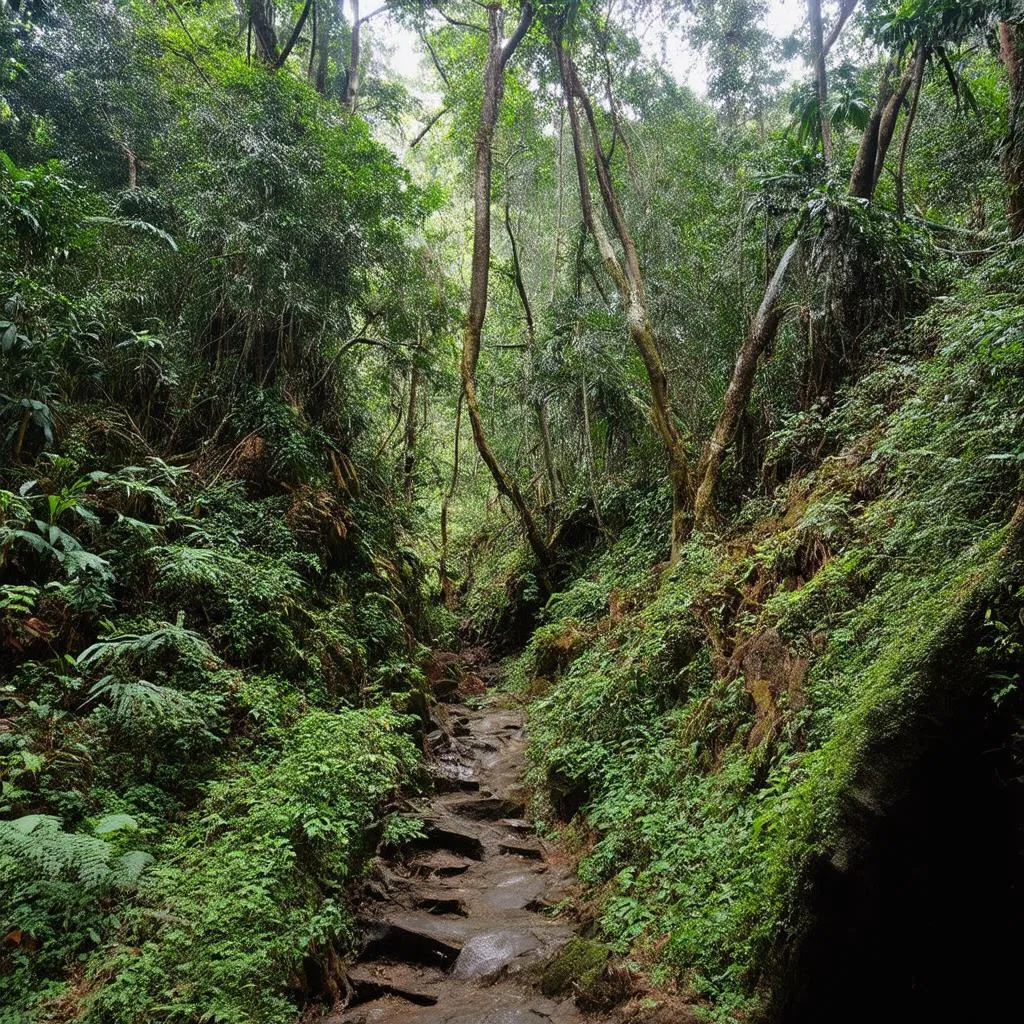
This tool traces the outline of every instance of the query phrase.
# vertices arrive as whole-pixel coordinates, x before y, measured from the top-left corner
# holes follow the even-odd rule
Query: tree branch
[[[313,0],[306,0],[303,9],[290,37],[284,48],[279,55],[273,65],[275,70],[281,69],[297,42],[310,12]]]

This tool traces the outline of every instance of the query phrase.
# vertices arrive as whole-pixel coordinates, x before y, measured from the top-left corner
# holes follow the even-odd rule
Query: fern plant
[[[126,633],[98,641],[80,654],[76,663],[83,668],[123,665],[156,665],[158,659],[168,656],[190,656],[216,661],[216,657],[203,637],[179,624],[163,623],[147,633]]]
[[[134,886],[154,857],[144,851],[133,850],[117,855],[114,845],[99,836],[138,828],[135,819],[125,814],[111,815],[100,820],[94,828],[94,834],[67,832],[63,830],[61,820],[55,816],[36,814],[21,817],[12,821],[0,821],[0,864],[7,860],[7,867],[16,873],[27,866],[48,880],[72,878],[85,888],[91,890],[106,887],[126,889]]]
[[[109,701],[115,719],[122,722],[135,721],[147,714],[156,719],[184,720],[199,718],[198,709],[194,701],[184,694],[170,687],[156,684],[144,679],[122,680],[113,675],[106,675],[91,686],[86,700],[81,704],[82,708],[102,699]]]

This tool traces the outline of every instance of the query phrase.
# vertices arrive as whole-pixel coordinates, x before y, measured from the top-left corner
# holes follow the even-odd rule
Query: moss
[[[567,944],[560,953],[553,957],[544,970],[541,979],[541,988],[544,995],[551,997],[565,994],[575,987],[577,993],[586,996],[595,994],[611,955],[610,950],[600,942],[574,937]]]
[[[850,386],[823,422],[833,452],[748,509],[725,538],[695,537],[672,568],[658,573],[644,548],[613,546],[547,607],[548,622],[520,662],[527,678],[538,655],[582,627],[593,633],[530,706],[530,780],[558,809],[567,792],[584,794],[573,828],[594,830],[580,872],[597,904],[599,933],[617,953],[633,953],[713,999],[719,1019],[758,1012],[750,997],[784,975],[791,965],[788,955],[803,930],[817,865],[843,854],[856,840],[846,813],[865,793],[884,804],[883,781],[905,777],[899,770],[929,722],[950,720],[971,686],[983,704],[1011,673],[985,638],[998,632],[1007,651],[1019,642],[1020,555],[1006,528],[1020,489],[1024,425],[1018,413],[1024,354],[1018,338],[1024,310],[1018,295],[974,294],[969,289],[934,306],[916,329],[941,340],[916,361],[896,356]],[[644,582],[626,616],[608,615],[607,596]]]

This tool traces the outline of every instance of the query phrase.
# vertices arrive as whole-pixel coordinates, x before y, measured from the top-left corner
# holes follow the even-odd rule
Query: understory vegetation
[[[357,941],[352,886],[372,868],[378,848],[419,834],[398,794],[422,788],[437,653],[504,659],[503,695],[526,712],[532,817],[579,860],[576,951],[595,980],[615,971],[615,992],[682,999],[703,1020],[799,1024],[829,1017],[828,988],[849,990],[846,1024],[889,984],[893,1019],[1000,1019],[1005,978],[989,936],[1019,924],[1024,810],[1024,504],[1024,8],[1015,0],[814,0],[788,7],[763,0],[384,4],[361,12],[356,0],[0,0],[0,1024],[273,1024],[314,1020],[348,1000],[345,959]],[[570,956],[539,975],[554,993],[574,992]]]

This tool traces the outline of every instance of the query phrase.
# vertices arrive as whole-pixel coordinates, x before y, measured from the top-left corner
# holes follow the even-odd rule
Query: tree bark
[[[275,70],[280,69],[284,64],[290,55],[300,36],[303,28],[308,17],[314,0],[306,0],[302,10],[294,28],[284,48],[276,58],[273,64]]]
[[[826,167],[832,166],[833,146],[831,124],[827,110],[828,90],[825,43],[821,4],[821,0],[807,0],[809,29],[811,37],[812,59],[818,105],[818,115],[822,144],[823,157]]]
[[[916,119],[927,61],[927,49],[920,47],[917,55],[911,103],[907,116],[901,141],[896,182],[896,201],[898,217],[902,220],[906,215],[905,192],[905,184],[906,166],[910,140]]]
[[[675,559],[692,531],[692,481],[682,433],[676,423],[672,409],[668,381],[649,315],[636,246],[626,223],[609,173],[592,106],[570,57],[560,42],[555,42],[555,48],[560,68],[572,138],[584,220],[597,245],[604,268],[616,286],[631,338],[645,365],[652,395],[651,415],[654,426],[666,450],[673,501],[671,541],[671,558]],[[591,136],[595,171],[605,210],[614,227],[622,249],[624,266],[620,264],[601,218],[595,209],[591,194],[577,103],[577,99],[584,110]]]
[[[464,331],[460,375],[476,447],[489,470],[500,493],[510,500],[519,516],[530,547],[543,566],[551,562],[551,554],[517,483],[506,471],[489,445],[477,396],[475,379],[487,307],[489,262],[491,249],[491,198],[493,138],[503,97],[505,67],[532,23],[533,9],[528,0],[523,6],[519,22],[512,36],[503,44],[504,12],[496,5],[488,8],[488,54],[484,72],[482,109],[475,145],[474,186],[474,228],[471,266],[469,307]]]
[[[417,418],[417,403],[419,395],[419,381],[420,373],[417,357],[419,350],[419,344],[414,352],[410,369],[409,395],[404,442],[403,479],[403,494],[406,505],[410,505],[412,501],[415,464],[415,453]]]
[[[1001,161],[1004,175],[1010,192],[1007,211],[1011,237],[1015,240],[1024,236],[1024,23],[1001,22],[999,29],[1001,56],[1008,72],[1010,87],[1009,132],[1003,151]]]
[[[504,211],[505,225],[511,248],[514,285],[524,311],[526,330],[527,351],[530,358],[532,370],[535,363],[536,353],[536,329],[531,306],[523,277],[518,248],[512,225],[509,205],[506,200]],[[557,500],[558,492],[557,478],[554,466],[552,447],[547,409],[544,401],[538,398],[533,401],[534,410],[537,417],[549,494],[549,502],[553,504]]]
[[[354,113],[358,102],[359,80],[359,67],[361,56],[361,28],[359,0],[351,0],[352,22],[350,37],[350,51],[343,100],[343,104],[350,112]]]
[[[876,102],[867,126],[864,131],[851,177],[849,193],[852,197],[872,200],[884,169],[884,165],[894,134],[899,114],[915,78],[920,54],[923,47],[919,45],[895,89],[892,85],[892,77],[897,68],[896,62],[890,60],[882,77]]]
[[[709,526],[714,514],[714,492],[725,451],[734,438],[738,424],[752,393],[758,363],[763,354],[769,350],[775,339],[785,311],[779,304],[789,266],[797,252],[799,243],[794,240],[785,251],[766,290],[760,307],[751,325],[738,355],[716,427],[704,451],[697,471],[698,485],[694,509],[694,519],[698,527]]]
[[[322,0],[322,3],[318,2],[317,49],[317,58],[314,87],[321,96],[326,94],[331,38],[338,0]]]
[[[455,608],[458,601],[454,585],[448,572],[447,557],[449,542],[448,520],[449,506],[458,485],[461,425],[464,394],[460,391],[456,412],[452,477],[450,485],[443,496],[440,515],[441,547],[439,562],[439,573],[440,583],[446,607],[452,612]]]
[[[871,199],[874,193],[875,179],[874,172],[878,150],[879,127],[887,104],[892,95],[891,77],[896,63],[890,59],[880,81],[877,98],[868,122],[864,129],[852,172],[849,187],[849,193],[853,198]]]
[[[874,192],[881,180],[887,155],[893,139],[898,118],[916,77],[922,53],[925,48],[923,43],[919,43],[894,93],[885,107],[879,124],[873,186],[871,195],[867,198],[873,198]]]
[[[275,16],[272,0],[250,0],[249,11],[249,22],[252,30],[257,58],[271,66],[275,65],[278,55],[278,44],[274,24]]]

